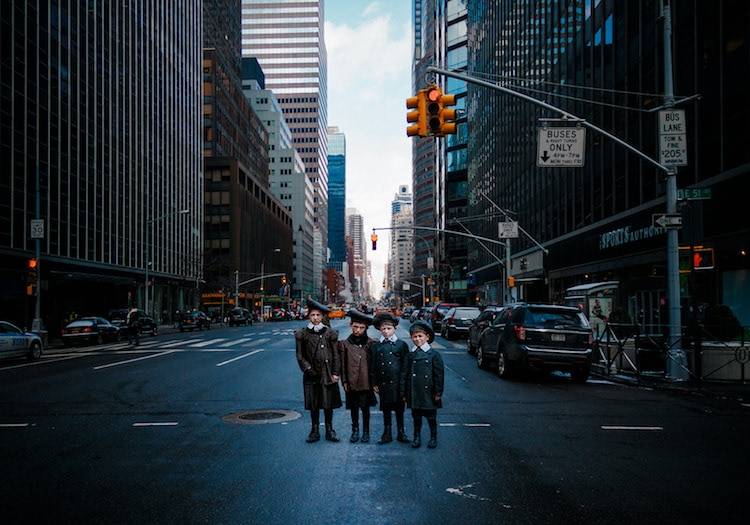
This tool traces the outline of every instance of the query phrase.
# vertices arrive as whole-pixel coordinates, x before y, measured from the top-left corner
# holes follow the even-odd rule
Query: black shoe
[[[352,433],[350,438],[350,442],[353,443],[357,442],[359,439],[359,429],[355,427],[352,429]]]
[[[390,426],[387,426],[384,431],[378,443],[381,444],[386,444],[392,442],[393,440],[391,428]]]
[[[436,436],[432,436],[427,446],[432,449],[437,447],[437,440]]]
[[[397,441],[401,443],[410,443],[409,439],[406,435],[404,429],[399,429],[398,432],[397,437]]]
[[[326,428],[326,432],[325,436],[326,440],[334,442],[336,442],[340,441],[338,437],[336,436],[336,432],[331,428],[327,429]]]
[[[363,431],[361,439],[362,444],[363,443],[368,443],[370,439],[368,431]]]
[[[411,444],[412,448],[419,448],[421,445],[421,437],[419,436],[415,436],[414,439]]]
[[[308,436],[306,440],[306,442],[310,443],[315,442],[320,440],[320,434],[317,428],[313,428]]]

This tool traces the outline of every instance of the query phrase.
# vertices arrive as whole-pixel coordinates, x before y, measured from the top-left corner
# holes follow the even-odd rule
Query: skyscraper
[[[266,87],[275,93],[292,133],[294,146],[300,154],[304,163],[306,174],[315,187],[314,221],[319,248],[315,255],[316,261],[324,262],[328,241],[327,87],[327,57],[324,38],[324,17],[322,0],[242,0],[242,55],[256,57],[263,68],[266,78]],[[322,287],[323,265],[316,264]]]
[[[328,138],[329,150],[328,155],[329,177],[329,190],[328,211],[330,263],[334,264],[338,270],[341,262],[346,261],[345,222],[346,192],[346,144],[345,135],[339,131],[338,127],[328,127]]]
[[[145,3],[110,1],[29,2],[25,0],[6,0],[0,3],[0,164],[3,175],[0,181],[0,287],[4,292],[0,315],[24,323],[26,259],[35,255],[39,244],[41,315],[57,321],[72,311],[102,312],[131,303],[143,306],[147,267],[151,301],[159,300],[156,312],[181,308],[201,276],[203,182],[202,177],[201,57],[202,53],[202,1],[184,0],[176,10],[172,1],[157,0]],[[44,221],[42,236],[36,240],[29,230],[32,218]]]
[[[413,263],[412,259],[414,243],[414,231],[410,228],[414,225],[412,199],[412,195],[407,185],[401,185],[392,202],[391,226],[392,230],[390,238],[391,243],[389,256],[388,273],[388,288],[400,294],[402,281],[408,281],[412,276]]]

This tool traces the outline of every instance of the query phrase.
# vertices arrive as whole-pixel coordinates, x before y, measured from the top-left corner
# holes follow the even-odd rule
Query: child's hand
[[[339,376],[337,375],[332,375],[332,380],[334,383],[338,383],[339,379]]]
[[[373,391],[377,394],[379,394],[379,387],[377,386],[373,386]]]
[[[440,401],[441,397],[440,395],[433,395],[433,400],[436,402]]]

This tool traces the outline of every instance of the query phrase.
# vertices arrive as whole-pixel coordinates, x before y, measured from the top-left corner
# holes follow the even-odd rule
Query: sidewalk
[[[750,400],[750,381],[745,382],[697,380],[681,381],[675,381],[661,376],[645,374],[640,375],[615,373],[611,375],[599,373],[592,369],[592,376],[624,385],[683,394],[701,395],[713,398],[724,398],[735,399],[739,401]]]

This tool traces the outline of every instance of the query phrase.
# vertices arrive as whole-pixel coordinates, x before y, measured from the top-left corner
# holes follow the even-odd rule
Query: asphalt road
[[[303,409],[301,377],[294,355],[293,331],[304,323],[293,322],[144,337],[139,348],[118,344],[52,351],[36,362],[13,360],[0,362],[0,443],[3,453],[0,510],[4,523],[168,523],[245,524],[366,523],[370,524],[511,523],[745,523],[749,468],[750,402],[654,391],[594,380],[578,386],[562,375],[533,375],[510,382],[477,368],[463,341],[435,341],[447,364],[444,408],[438,411],[439,447],[433,450],[397,443],[377,445],[382,426],[381,413],[373,407],[372,442],[349,444],[349,413],[343,409],[335,411],[334,423],[342,442],[305,443],[310,417]],[[343,338],[349,333],[346,321],[333,321]],[[408,339],[405,322],[397,334]],[[407,431],[413,427],[407,412]]]

